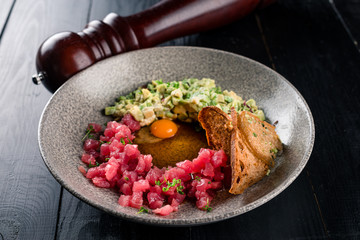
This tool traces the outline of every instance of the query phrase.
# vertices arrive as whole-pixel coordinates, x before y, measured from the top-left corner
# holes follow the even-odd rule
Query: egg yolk
[[[168,138],[173,137],[176,133],[178,129],[176,124],[172,121],[167,119],[160,119],[162,120],[158,120],[153,123],[150,128],[151,133],[156,137],[161,138]]]

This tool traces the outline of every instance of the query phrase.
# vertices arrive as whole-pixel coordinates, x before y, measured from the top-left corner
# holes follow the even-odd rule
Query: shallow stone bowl
[[[313,147],[315,130],[311,112],[303,97],[285,78],[262,64],[241,56],[221,51],[203,48],[189,47],[159,47],[143,50],[139,50],[119,55],[102,61],[81,72],[70,79],[51,97],[42,114],[39,125],[39,144],[41,153],[45,163],[52,174],[60,184],[75,196],[87,203],[106,212],[128,220],[151,224],[181,226],[188,226],[214,222],[234,217],[249,211],[267,202],[279,194],[293,182],[305,166],[309,158]],[[168,81],[180,80],[191,77],[196,78],[211,78],[216,80],[216,84],[227,90],[233,90],[244,99],[255,99],[259,108],[263,109],[269,122],[277,122],[276,129],[284,145],[284,152],[277,158],[275,167],[271,171],[270,175],[248,189],[241,195],[231,195],[225,191],[219,193],[211,203],[212,211],[208,213],[197,209],[194,203],[188,201],[181,205],[178,212],[162,217],[152,214],[137,214],[138,210],[128,207],[122,207],[117,202],[120,194],[115,191],[96,187],[79,172],[78,166],[84,164],[79,160],[82,153],[82,138],[89,122],[104,123],[112,119],[103,115],[103,111],[106,106],[113,104],[116,98],[144,85],[152,80],[161,79]]]

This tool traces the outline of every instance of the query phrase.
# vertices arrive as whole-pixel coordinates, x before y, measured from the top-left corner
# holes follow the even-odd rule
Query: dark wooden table
[[[188,239],[360,239],[360,80],[360,52],[358,42],[360,38],[360,0],[285,0],[222,28],[170,41],[163,45],[176,45],[199,46],[225,50],[249,57],[271,67],[288,79],[302,94],[311,108],[315,120],[316,138],[313,153],[307,165],[295,182],[277,197],[264,205],[245,214],[222,222],[202,226],[178,228],[149,226],[126,221],[104,213],[82,202],[64,190],[48,171],[40,155],[37,140],[37,132],[40,115],[51,94],[42,86],[35,86],[30,80],[35,71],[35,55],[40,44],[50,35],[63,30],[79,31],[92,19],[103,19],[110,11],[126,16],[147,8],[158,1],[148,0],[0,0],[0,75],[1,79],[0,104],[0,239]]]

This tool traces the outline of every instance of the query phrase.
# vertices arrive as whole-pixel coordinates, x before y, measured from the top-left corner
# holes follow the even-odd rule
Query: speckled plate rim
[[[86,203],[112,215],[128,220],[144,224],[175,227],[176,226],[194,226],[213,223],[235,217],[254,209],[266,203],[278,195],[288,187],[300,174],[310,158],[313,148],[315,140],[315,126],[313,117],[310,108],[301,94],[288,80],[270,68],[258,62],[246,57],[233,53],[209,48],[201,47],[175,46],[168,46],[166,47],[156,47],[147,49],[137,50],[132,52],[124,53],[122,54],[132,54],[133,52],[144,51],[156,51],[156,49],[169,49],[188,50],[195,49],[203,51],[216,52],[222,54],[226,54],[252,63],[271,72],[279,77],[279,79],[293,89],[306,109],[307,116],[310,121],[310,140],[299,164],[292,172],[291,177],[287,178],[287,181],[275,188],[270,192],[254,201],[253,202],[233,211],[209,217],[205,217],[195,223],[189,223],[185,220],[181,219],[167,219],[159,217],[158,219],[148,219],[144,218],[140,215],[131,215],[110,209],[105,208],[101,205],[83,196],[67,185],[67,183],[61,179],[47,158],[42,146],[43,144],[41,133],[42,126],[47,110],[55,96],[72,81],[76,75],[72,77],[59,88],[50,98],[45,106],[40,118],[38,126],[38,142],[41,155],[44,162],[52,175],[60,184],[62,186],[73,195]],[[113,57],[111,58],[119,57],[119,55]],[[90,66],[95,68],[96,65]]]

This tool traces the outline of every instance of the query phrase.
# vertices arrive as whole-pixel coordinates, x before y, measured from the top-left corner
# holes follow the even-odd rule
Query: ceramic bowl
[[[81,72],[70,79],[51,97],[44,110],[39,123],[39,144],[41,153],[45,163],[52,174],[61,185],[74,195],[85,202],[106,212],[126,219],[150,224],[184,226],[203,224],[214,222],[237,216],[264,204],[276,196],[291,184],[300,173],[309,159],[314,143],[314,125],[311,112],[303,97],[285,78],[262,64],[235,54],[211,49],[191,47],[159,47],[143,50],[139,50],[119,55],[102,61]],[[208,213],[197,209],[193,202],[185,202],[180,206],[179,211],[163,217],[152,214],[137,214],[138,210],[128,207],[123,207],[118,204],[119,193],[115,191],[96,187],[80,173],[77,166],[82,165],[80,158],[82,151],[82,139],[86,127],[89,122],[104,123],[112,119],[102,114],[105,106],[112,105],[117,97],[128,93],[152,80],[161,79],[168,81],[181,80],[188,77],[201,78],[211,78],[216,80],[216,84],[227,90],[232,90],[245,99],[253,98],[264,112],[269,122],[278,122],[276,129],[284,145],[284,150],[281,156],[277,158],[275,167],[271,170],[271,174],[239,195],[231,195],[225,191],[217,195],[212,202],[212,211]]]

